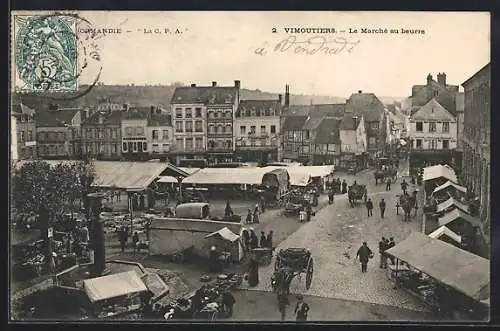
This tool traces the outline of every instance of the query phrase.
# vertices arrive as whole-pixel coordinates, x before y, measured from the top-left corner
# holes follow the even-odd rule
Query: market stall
[[[400,243],[386,251],[387,256],[395,258],[395,263],[388,268],[389,275],[396,286],[421,299],[423,303],[436,312],[465,315],[472,319],[483,318],[484,311],[478,305],[481,301],[489,298],[490,270],[490,264],[488,260],[421,233],[414,232]]]
[[[205,239],[208,240],[210,246],[216,247],[218,255],[218,259],[222,264],[222,265],[226,266],[233,262],[233,256],[237,257],[240,253],[239,252],[241,244],[239,240],[240,236],[234,233],[226,227],[224,227],[219,230],[211,233],[205,236]]]
[[[455,246],[461,248],[461,244],[462,240],[461,236],[457,234],[445,226],[442,226],[436,230],[430,234],[429,233],[429,237],[436,239],[438,239]]]
[[[435,188],[432,193],[431,197],[439,201],[445,200],[451,197],[458,200],[465,198],[467,191],[465,187],[461,186],[450,181],[447,182]]]
[[[130,271],[96,278],[88,279],[83,281],[83,289],[90,302],[88,309],[91,313],[92,317],[97,318],[110,318],[122,315],[138,313],[144,304],[145,300],[149,300],[147,287],[135,271]]]

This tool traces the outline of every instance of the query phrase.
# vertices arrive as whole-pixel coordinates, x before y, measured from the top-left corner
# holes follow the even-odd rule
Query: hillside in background
[[[56,99],[42,98],[48,94],[30,94],[24,93],[20,95],[13,95],[12,102],[17,103],[22,102],[31,107],[47,107],[49,103],[56,103],[63,107],[80,107],[97,105],[102,98],[109,98],[111,102],[123,104],[128,103],[134,106],[141,106],[160,105],[164,107],[168,106],[177,85],[138,86],[136,85],[99,85],[94,87],[86,94],[73,100],[62,100],[62,95],[54,95]],[[290,103],[294,105],[316,104],[345,103],[345,98],[333,96],[300,95],[294,94],[290,94]],[[241,89],[240,96],[242,100],[257,99],[278,99],[278,93],[271,93],[258,90]],[[395,100],[400,101],[404,98],[386,97],[379,97],[383,103],[391,104]],[[87,90],[89,86],[80,86],[81,91]],[[69,94],[63,97],[68,98]]]

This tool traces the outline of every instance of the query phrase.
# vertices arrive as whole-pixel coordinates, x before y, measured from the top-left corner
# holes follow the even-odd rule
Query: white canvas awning
[[[439,204],[438,203],[437,210],[435,210],[439,213],[444,211],[453,206],[459,209],[464,212],[468,212],[468,207],[464,204],[459,201],[456,200],[452,197],[450,197],[450,198],[443,202]]]
[[[472,225],[473,226],[481,226],[480,221],[468,214],[458,209],[453,209],[453,210],[447,213],[443,216],[439,218],[439,226],[444,226],[460,218],[466,221]]]
[[[442,226],[430,234],[429,235],[431,238],[438,239],[443,235],[445,235],[449,237],[458,243],[461,243],[461,236],[457,234],[445,226]]]
[[[427,181],[443,177],[444,178],[448,179],[448,180],[456,183],[458,181],[455,172],[450,166],[446,165],[434,165],[436,166],[432,166],[424,168],[423,177],[423,181]]]
[[[219,236],[226,240],[231,241],[229,242],[234,242],[239,239],[239,236],[234,233],[226,227],[205,236],[205,238],[209,238],[215,236]]]
[[[309,175],[305,173],[295,172],[289,172],[290,181],[290,185],[295,186],[302,186],[300,187],[306,186],[310,183],[311,179],[310,175]]]
[[[217,184],[225,184],[229,185],[233,184],[238,185],[244,184],[251,185],[261,185],[263,176],[270,169],[254,167],[245,167],[243,168],[204,168],[193,174],[183,180],[183,184],[198,184],[202,185]]]
[[[296,172],[308,174],[312,177],[325,177],[333,173],[335,169],[335,165],[322,165],[320,166],[312,166],[288,167],[287,170],[290,173],[288,174]]]
[[[432,192],[433,194],[445,189],[449,187],[452,187],[459,191],[463,193],[466,193],[467,191],[468,190],[464,187],[454,183],[450,181],[447,181],[446,183],[435,188],[433,192]]]
[[[84,286],[84,290],[91,302],[95,302],[135,293],[143,292],[147,291],[147,287],[134,270],[126,272],[85,280],[83,282]]]
[[[157,182],[160,183],[178,183],[178,181],[175,177],[169,176],[160,176]]]

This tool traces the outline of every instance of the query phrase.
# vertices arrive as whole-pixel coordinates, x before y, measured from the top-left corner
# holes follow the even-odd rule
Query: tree
[[[73,203],[76,198],[82,198],[89,192],[91,184],[95,177],[95,173],[93,164],[87,161],[61,162],[54,166],[50,166],[47,162],[42,161],[26,162],[19,167],[14,169],[12,175],[12,196],[13,204],[17,212],[22,213],[36,212],[39,216],[39,227],[42,237],[46,241],[44,250],[47,255],[51,252],[48,243],[47,232],[49,227],[54,227],[69,204],[73,207]],[[50,261],[49,255],[46,261]]]

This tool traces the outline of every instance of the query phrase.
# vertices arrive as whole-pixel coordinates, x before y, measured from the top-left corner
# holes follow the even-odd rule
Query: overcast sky
[[[81,12],[96,28],[122,28],[122,34],[106,36],[98,40],[102,67],[101,81],[106,84],[167,84],[177,81],[207,85],[216,80],[221,85],[232,85],[235,79],[241,80],[242,87],[272,92],[283,92],[286,83],[291,85],[291,93],[325,95],[348,97],[351,93],[361,90],[383,96],[409,96],[413,84],[425,84],[427,73],[445,72],[449,83],[459,85],[490,61],[490,13],[414,12],[187,12]],[[294,54],[294,47],[285,52],[274,52],[274,46],[288,36],[284,31],[284,27],[334,28],[338,31],[358,28],[377,28],[398,29],[400,34],[355,34],[341,33],[324,35],[328,41],[340,36],[351,42],[359,42],[350,52],[345,49],[337,54]],[[178,29],[184,33],[176,35],[152,35],[137,31],[145,28]],[[401,28],[425,30],[425,34],[401,34]],[[298,41],[305,41],[314,34],[294,34]],[[256,49],[265,46],[267,51],[265,55],[254,54]],[[91,82],[95,78],[89,72],[82,82]],[[271,33],[272,28],[277,28],[278,34]]]

